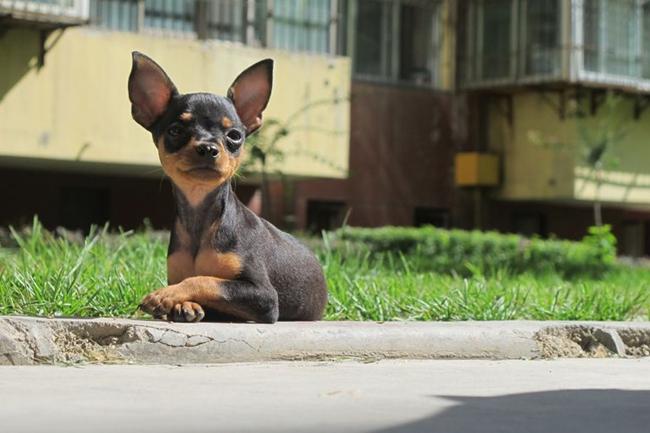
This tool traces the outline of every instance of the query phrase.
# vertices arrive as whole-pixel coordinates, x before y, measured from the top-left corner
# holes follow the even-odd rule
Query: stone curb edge
[[[544,359],[562,357],[603,357],[610,356],[629,357],[650,356],[650,322],[469,321],[465,322],[284,322],[271,325],[206,323],[191,324],[122,319],[53,319],[17,316],[0,316],[0,365],[97,363],[172,364],[245,362],[284,360],[322,360],[355,359],[370,361],[389,358],[418,359]]]

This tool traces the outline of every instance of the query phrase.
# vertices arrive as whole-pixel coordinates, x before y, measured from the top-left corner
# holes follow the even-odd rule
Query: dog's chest
[[[240,256],[232,252],[222,252],[209,248],[204,248],[199,250],[194,257],[189,249],[180,249],[169,255],[167,260],[168,278],[170,284],[175,284],[187,278],[195,276],[210,276],[228,280],[236,278],[241,273],[242,265]]]

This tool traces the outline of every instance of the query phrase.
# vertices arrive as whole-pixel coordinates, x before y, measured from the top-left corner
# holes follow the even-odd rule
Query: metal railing
[[[646,0],[464,0],[464,14],[460,19],[463,44],[460,67],[462,87],[477,88],[549,82],[577,82],[619,87],[640,91],[650,91],[650,2]]]
[[[337,30],[335,26],[338,0],[90,0],[90,20],[92,25],[111,30],[158,33],[184,37],[195,37],[201,39],[213,39],[244,43],[248,45],[325,54],[336,54],[335,37]]]
[[[89,0],[0,0],[0,12],[25,18],[44,19],[46,18],[51,21],[57,17],[82,20],[87,20],[89,15]]]

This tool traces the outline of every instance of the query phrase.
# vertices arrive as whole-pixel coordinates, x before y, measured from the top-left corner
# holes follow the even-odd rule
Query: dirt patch
[[[542,358],[562,358],[566,357],[575,358],[632,357],[650,356],[650,329],[617,329],[601,328],[590,326],[568,326],[548,328],[538,332],[535,336]]]
[[[605,345],[597,340],[592,329],[587,328],[577,327],[573,328],[552,328],[539,332],[535,337],[539,345],[542,358],[561,358],[565,357],[574,358],[602,358],[614,355]]]
[[[121,363],[125,362],[124,357],[118,353],[114,346],[110,344],[101,345],[91,339],[83,337],[69,331],[58,331],[54,337],[54,341],[59,350],[57,353],[54,361],[58,363]]]
[[[138,334],[136,327],[129,325],[114,323],[102,323],[92,322],[90,323],[83,323],[76,326],[70,326],[68,329],[77,336],[99,346],[114,346],[141,340],[142,336]]]
[[[618,331],[619,334],[626,346],[626,354],[630,356],[637,357],[650,356],[650,329],[630,329],[622,329]]]

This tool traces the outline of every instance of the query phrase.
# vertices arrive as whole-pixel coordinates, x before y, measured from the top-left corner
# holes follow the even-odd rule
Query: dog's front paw
[[[197,322],[202,320],[205,316],[203,308],[198,304],[194,302],[184,302],[181,304],[176,304],[173,309],[170,319],[176,322]]]
[[[140,308],[145,312],[151,314],[154,318],[168,320],[192,322],[201,320],[205,315],[201,306],[194,302],[190,301],[185,290],[178,285],[172,285],[156,290],[145,297],[140,304]]]
[[[181,290],[176,286],[168,286],[157,290],[144,297],[140,304],[140,309],[145,312],[151,314],[154,318],[166,320],[175,305],[186,301],[182,296]]]

